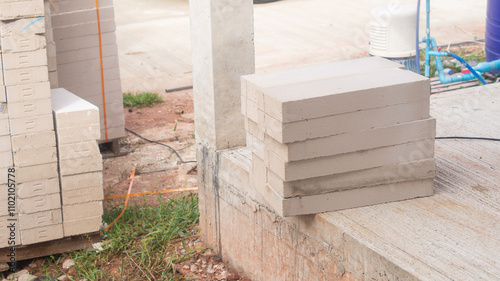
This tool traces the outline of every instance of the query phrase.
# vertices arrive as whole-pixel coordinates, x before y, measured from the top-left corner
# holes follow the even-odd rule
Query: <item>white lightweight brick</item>
[[[25,52],[7,53],[2,55],[4,70],[14,69],[27,68],[41,66],[47,66],[47,53],[45,49],[41,49],[39,50],[29,51]]]
[[[41,132],[33,134],[29,134],[12,136],[11,143],[12,141],[12,149],[15,151],[19,151],[23,149],[32,149],[46,147],[52,147],[56,146],[56,140],[54,131],[44,131],[46,132]]]
[[[53,178],[57,178],[59,175],[57,165],[57,161],[52,163],[44,164],[33,166],[21,167],[17,167],[16,173],[17,183],[30,182],[40,180]]]
[[[85,85],[76,86],[78,85],[68,87],[67,90],[78,95],[93,104],[97,106],[102,103],[102,83],[93,83]],[[105,84],[105,90],[107,97],[106,101],[110,103],[109,96],[113,97],[112,102],[116,102],[120,101],[123,102],[122,98],[121,83],[119,79],[113,80],[107,80]]]
[[[96,34],[98,28],[96,20],[95,22],[87,22],[79,24],[72,25],[59,27],[53,29],[54,39],[56,41],[58,41],[71,38],[75,38],[90,35]],[[110,19],[108,20],[101,20],[100,24],[101,32],[104,33],[113,32],[117,29],[114,20]]]
[[[62,206],[63,216],[63,220],[66,221],[79,220],[88,218],[93,217],[102,216],[103,212],[102,201],[93,201],[95,202],[90,202],[79,204]]]
[[[389,60],[378,57],[365,57],[363,58],[353,59],[312,65],[282,70],[266,73],[262,73],[242,76],[242,80],[246,80],[250,82],[250,89],[246,87],[242,89],[242,95],[248,96],[252,100],[257,102],[258,94],[255,90],[292,84],[316,80],[320,80],[334,77],[354,75],[354,74],[369,73],[386,69],[406,69],[403,65]],[[258,85],[257,89],[251,87],[253,85]]]
[[[62,204],[63,206],[72,205],[90,202],[95,201],[102,201],[104,197],[103,188],[102,186],[90,186],[72,190],[61,190]]]
[[[60,192],[59,182],[59,178],[52,178],[50,179],[44,179],[28,182],[19,182],[17,185],[17,194],[19,199],[23,199],[28,198],[48,195]]]
[[[96,47],[92,47],[73,50],[68,51],[64,52],[58,52],[57,57],[57,63],[64,64],[68,63],[100,58],[100,49],[97,45]],[[117,46],[114,42],[114,44],[102,45],[102,49],[103,57],[113,56],[118,54]]]
[[[58,145],[59,160],[63,160],[77,158],[95,156],[100,154],[99,146],[96,141],[91,140],[89,141],[81,142],[66,144],[62,144]]]
[[[88,11],[88,19],[92,19],[95,20],[95,16],[96,12],[95,9],[96,5],[94,0],[81,0],[77,1],[67,0],[52,0],[58,9],[56,10],[51,6],[51,13],[54,15],[77,14]],[[99,7],[103,9],[113,6],[113,0],[99,0]]]
[[[61,72],[58,72],[58,79],[61,87],[65,88],[74,87],[79,87],[92,84],[100,83],[102,78],[100,70],[93,70],[91,71],[83,72],[79,76],[71,75],[67,75]],[[120,79],[120,73],[119,68],[110,68],[103,71],[105,78],[111,80],[115,80]],[[58,65],[60,62],[58,59]]]
[[[64,52],[73,50],[81,48],[87,48],[99,46],[99,37],[97,33],[96,34],[73,38],[64,39],[57,42],[57,52]],[[101,41],[103,45],[116,44],[116,36],[115,32],[110,32],[106,33],[101,33]]]
[[[2,136],[0,136],[0,152],[4,152],[8,151],[12,152],[11,141],[10,136],[6,135]]]
[[[125,129],[124,125],[122,125],[115,127],[115,126],[107,128],[107,135],[108,139],[116,139],[120,138],[125,137]],[[101,130],[101,139],[104,140],[105,140],[105,131],[103,127]],[[113,124],[113,122],[108,122],[108,126],[109,125]]]
[[[282,159],[288,161],[296,161],[351,152],[404,143],[427,139],[431,139],[435,137],[436,129],[436,121],[433,117],[428,119],[421,120],[384,127],[349,133],[330,136],[285,144],[280,143],[272,138],[266,135],[265,140],[265,148],[272,151]]]
[[[52,194],[34,197],[22,199],[18,200],[18,204],[19,214],[28,214],[57,209],[61,209],[61,203],[60,192]]]
[[[62,214],[60,209],[52,210],[35,213],[29,214],[19,214],[19,224],[21,230],[25,230],[43,227],[62,223]]]
[[[0,217],[9,216],[9,212],[7,207],[4,207],[0,208]],[[0,206],[8,206],[8,201],[2,197],[1,199],[0,197]],[[9,195],[5,194],[4,197],[8,196]]]
[[[3,82],[3,75],[0,75],[0,103],[5,103],[7,99],[6,97],[6,93],[5,88]],[[0,66],[0,73],[2,72],[2,68]]]
[[[61,176],[71,175],[85,173],[101,171],[103,170],[103,164],[101,155],[94,156],[78,158],[62,160],[59,161],[60,172]]]
[[[0,216],[0,248],[10,247],[15,246],[20,246],[21,244],[21,238],[20,233],[19,222],[14,220],[12,221],[9,220],[14,218],[7,216]],[[11,224],[14,224],[14,228],[13,226],[11,232]]]
[[[78,126],[86,126],[98,123],[100,122],[99,117],[99,109],[94,105],[77,96],[63,88],[59,88],[57,89],[52,89],[52,108],[57,129],[66,128],[70,128]]]
[[[0,113],[0,136],[8,136],[10,135],[10,131],[8,115],[6,114]]]
[[[46,39],[42,32],[42,34],[19,33],[19,32],[14,36],[6,37],[0,36],[0,41],[2,48],[2,53],[6,54],[7,53],[25,52],[38,50],[46,48]]]
[[[9,119],[10,123],[11,133],[13,136],[18,135],[22,135],[35,134],[41,132],[54,131],[54,124],[52,114],[44,115],[40,116],[23,118],[15,119]]]
[[[285,181],[291,181],[318,177],[349,172],[382,166],[422,160],[434,157],[434,139],[431,139],[385,147],[342,154],[299,161],[289,162],[282,160],[272,152],[268,151],[265,153],[268,159],[264,159],[267,167]]]
[[[44,98],[46,99],[28,101],[20,102],[9,102],[8,106],[9,114],[9,118],[14,119],[30,117],[34,117],[38,116],[51,114],[51,98]]]
[[[43,0],[33,0],[29,1],[19,1],[3,3],[0,10],[0,20],[7,21],[24,18],[33,18],[40,17],[44,16],[44,5]]]
[[[265,132],[276,140],[281,143],[288,143],[329,136],[365,130],[393,125],[400,123],[410,122],[429,118],[429,98],[415,102],[395,105],[379,108],[365,110],[343,114],[300,121],[285,124],[267,115],[265,121]]]
[[[99,231],[102,224],[102,216],[95,216],[97,217],[92,217],[79,220],[67,221],[63,221],[64,235],[66,237],[76,235],[91,233]]]
[[[259,109],[256,102],[246,99],[246,114],[245,116],[252,121],[256,123],[260,122],[259,121]]]
[[[430,97],[430,80],[413,72],[399,69],[387,69],[373,72],[320,80],[314,80],[264,89],[264,112],[285,123],[363,110],[419,101]]]
[[[265,176],[266,181],[267,183],[267,166],[263,159],[259,158],[258,156],[253,153],[252,154],[252,171],[261,175]]]
[[[0,152],[0,169],[3,169],[14,166],[13,165],[13,160],[12,151],[3,151],[5,152]]]
[[[270,188],[283,198],[321,194],[338,191],[398,182],[425,179],[434,178],[435,174],[435,159],[426,159],[424,160],[404,163],[378,167],[362,170],[302,180],[286,182],[281,179],[271,171],[267,169],[267,182]]]
[[[66,128],[57,128],[57,140],[59,144],[63,144],[74,143],[78,142],[96,140],[101,138],[100,124],[98,123],[93,124],[82,126],[78,126]]]
[[[63,234],[63,229],[62,224],[56,224],[48,226],[26,230],[21,230],[20,235],[21,233],[21,241],[23,245],[28,245],[47,241],[56,240],[64,237]]]
[[[74,62],[62,64],[63,63],[58,63],[57,70],[65,76],[77,75],[83,73],[93,71],[98,71],[100,74],[101,64],[100,59],[93,59],[89,60]],[[114,69],[119,68],[118,57],[117,55],[107,57],[103,57],[103,69],[107,70],[108,69]]]
[[[24,19],[20,19],[13,21],[0,21],[0,37],[4,38],[15,37],[19,37],[23,38],[36,36],[38,34],[45,34],[45,28],[44,19],[39,20],[33,23],[38,18],[26,18]]]
[[[102,172],[92,172],[88,173],[66,176],[61,176],[61,188],[62,192],[89,187],[96,187],[103,188],[103,181]]]
[[[50,163],[57,161],[57,150],[55,146],[50,147],[43,147],[31,149],[22,149],[13,151],[14,159],[14,164],[17,166],[31,166],[43,164]]]
[[[284,199],[272,191],[268,186],[258,187],[268,202],[279,215],[284,217],[319,213],[366,206],[399,201],[434,195],[434,183],[433,179],[426,179],[420,180],[387,184],[375,186],[317,195],[306,196]]]
[[[6,86],[10,86],[30,84],[42,82],[48,82],[48,70],[47,66],[38,66],[36,67],[17,69],[4,70],[4,78],[5,82],[4,82]]]
[[[9,103],[21,102],[25,102],[29,101],[50,99],[51,95],[50,88],[50,84],[47,82],[41,82],[41,83],[22,85],[10,86],[6,87],[6,93]]]

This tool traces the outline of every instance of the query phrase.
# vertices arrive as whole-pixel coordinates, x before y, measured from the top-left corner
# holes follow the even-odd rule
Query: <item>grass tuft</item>
[[[159,195],[157,204],[152,205],[145,202],[140,206],[129,206],[120,220],[105,233],[107,237],[103,241],[104,252],[96,252],[92,250],[84,250],[72,252],[70,256],[75,262],[76,276],[90,280],[114,280],[123,278],[129,280],[176,280],[172,264],[177,263],[179,258],[173,258],[176,250],[174,244],[187,238],[197,235],[195,227],[198,223],[199,214],[198,209],[198,200],[196,195],[191,194],[185,196],[164,199]],[[103,218],[109,225],[120,213],[124,206],[118,206],[104,211]],[[115,264],[115,270],[110,270],[110,265]]]
[[[123,103],[124,107],[137,107],[135,108],[151,107],[155,105],[155,104],[162,103],[163,101],[161,97],[160,97],[158,93],[144,92],[140,93],[124,93],[123,96]]]

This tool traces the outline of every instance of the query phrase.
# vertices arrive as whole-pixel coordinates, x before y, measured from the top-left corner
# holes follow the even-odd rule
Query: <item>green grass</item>
[[[466,61],[470,63],[470,62],[474,61],[478,63],[485,62],[486,60],[486,55],[484,50],[477,53],[468,53],[464,50],[461,49],[456,52],[457,55],[461,57]],[[452,58],[446,57],[440,57],[443,63],[443,67],[451,69],[455,73],[460,73],[462,69],[461,66],[462,64],[459,62],[451,62]],[[436,73],[437,69],[435,59],[435,57],[431,57],[430,64],[430,77],[437,77]],[[421,62],[421,74],[424,75],[425,71],[425,50],[420,50],[420,58]]]
[[[194,239],[198,234],[197,226],[199,218],[197,194],[167,198],[163,198],[160,194],[155,204],[144,203],[140,205],[129,206],[124,213],[120,220],[104,233],[103,244],[104,251],[97,252],[93,249],[83,250],[47,257],[43,261],[37,270],[43,274],[56,277],[64,274],[61,265],[63,258],[72,258],[75,263],[75,273],[69,280],[80,280],[84,278],[91,280],[178,280],[173,269],[173,264],[180,262],[188,258],[195,250],[179,253],[177,248],[180,243],[187,239]],[[109,224],[121,213],[123,206],[119,206],[104,210],[103,220]]]
[[[155,104],[162,103],[163,101],[159,95],[160,94],[148,92],[142,92],[140,93],[124,93],[123,96],[123,103],[124,107],[133,107],[137,108],[150,107],[154,106]]]

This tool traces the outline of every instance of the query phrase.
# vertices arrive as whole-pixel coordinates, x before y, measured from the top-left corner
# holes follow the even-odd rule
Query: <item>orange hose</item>
[[[101,81],[102,88],[103,110],[104,124],[105,136],[105,140],[108,141],[107,119],[106,110],[105,86],[104,77],[103,58],[102,43],[101,32],[100,17],[98,0],[95,0],[96,6],[97,19],[98,31],[99,46],[100,58]]]
[[[55,6],[52,0],[50,0],[50,2],[56,11],[59,12],[58,8]]]
[[[177,192],[192,191],[196,191],[199,189],[195,188],[186,188],[184,189],[173,189],[157,191],[142,192],[129,194],[116,195],[103,198],[105,199],[103,200],[108,200],[112,199],[121,198],[129,196],[129,197],[143,195],[155,194],[162,193],[172,193]]]
[[[122,211],[118,217],[103,230],[103,231],[107,231],[111,226],[121,218],[127,208],[130,195],[132,189],[135,172],[136,169],[135,166],[130,177],[130,183],[127,195],[126,194],[126,199],[124,207]]]

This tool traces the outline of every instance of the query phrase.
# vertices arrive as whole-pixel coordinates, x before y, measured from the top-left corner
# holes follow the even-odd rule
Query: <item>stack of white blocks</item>
[[[66,90],[62,88],[52,89],[52,99],[54,119],[56,129],[61,189],[64,236],[69,236],[98,231],[101,225],[103,211],[102,202],[103,198],[102,177],[102,160],[97,141],[100,137],[99,111],[97,107]]]
[[[435,172],[434,152],[435,120],[429,116],[430,83],[428,79],[404,69],[401,65],[379,58],[362,58],[264,74],[251,75],[242,77],[242,110],[246,118],[247,146],[252,152],[252,185],[263,194],[268,203],[282,216],[304,215],[401,200],[432,195]]]
[[[57,10],[51,5],[51,26],[57,54],[57,65],[58,85],[95,105],[100,108],[101,128],[101,140],[106,141],[106,132],[108,140],[117,139],[125,136],[123,104],[118,58],[118,52],[115,33],[114,9],[112,0],[99,0],[99,7],[104,81],[101,81],[101,66],[96,1],[92,0],[52,0]],[[102,86],[103,82],[105,94],[103,98]]]
[[[19,231],[17,245],[23,245],[63,238],[60,194],[58,177],[56,144],[51,109],[50,86],[48,80],[47,57],[44,22],[42,18],[44,14],[44,0],[24,1],[15,1],[3,0],[0,5],[0,39],[2,54],[2,83],[1,98],[3,103],[0,121],[0,129],[2,152],[1,168],[6,172],[5,166],[16,166],[17,202],[18,223],[16,227]],[[2,189],[0,201],[5,199],[6,189]],[[0,248],[8,241],[0,237]],[[0,220],[3,224],[8,221],[3,216]],[[6,134],[10,135],[10,141],[5,138]],[[1,216],[5,215],[2,207]],[[2,226],[2,235],[5,228]],[[10,150],[6,147],[10,145]]]

